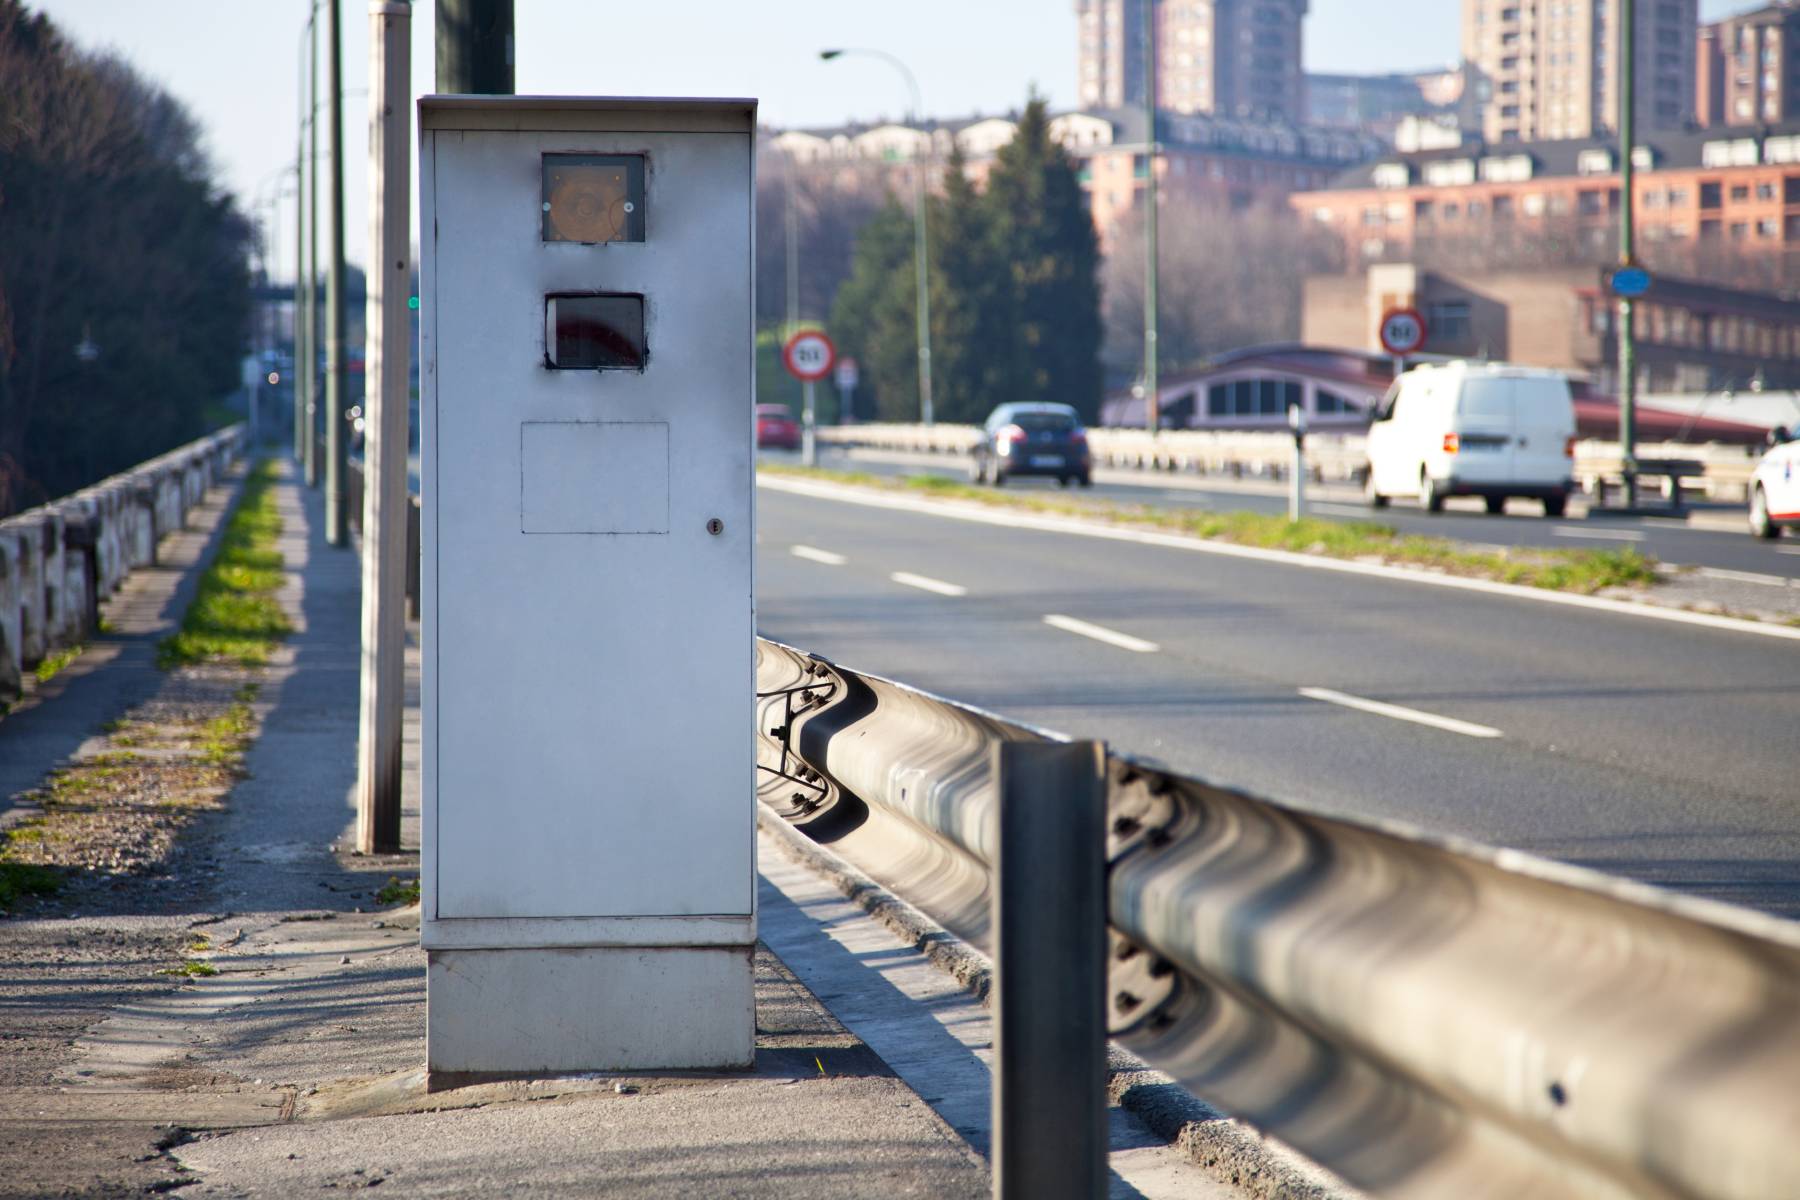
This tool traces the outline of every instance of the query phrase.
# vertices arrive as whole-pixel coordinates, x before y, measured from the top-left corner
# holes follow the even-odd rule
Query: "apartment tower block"
[[[1078,74],[1080,105],[1088,109],[1115,109],[1141,106],[1146,98],[1145,8],[1153,6],[1157,30],[1158,108],[1167,111],[1301,123],[1305,113],[1304,79],[1301,63],[1301,29],[1309,0],[1076,0],[1079,45]]]
[[[1463,0],[1463,54],[1472,71],[1483,136],[1490,142],[1592,138],[1616,132],[1620,107],[1620,29],[1625,0]],[[1690,124],[1695,117],[1697,0],[1636,0],[1635,58],[1636,118],[1639,131],[1676,130]]]

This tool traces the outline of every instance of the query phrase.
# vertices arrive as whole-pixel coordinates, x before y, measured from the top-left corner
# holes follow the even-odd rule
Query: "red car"
[[[800,449],[802,437],[800,425],[794,420],[786,406],[781,404],[757,404],[755,408],[756,432],[756,443],[758,448],[775,448],[795,450]]]

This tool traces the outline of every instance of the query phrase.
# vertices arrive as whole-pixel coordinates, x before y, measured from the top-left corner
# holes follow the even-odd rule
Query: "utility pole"
[[[1621,141],[1620,267],[1635,266],[1633,190],[1635,95],[1635,0],[1621,0],[1619,117]],[[1618,301],[1618,351],[1620,440],[1624,504],[1629,510],[1637,506],[1637,475],[1635,455],[1635,355],[1632,298],[1621,296]]]
[[[331,248],[327,284],[327,370],[325,408],[326,475],[325,492],[325,531],[328,544],[343,547],[349,544],[345,506],[347,463],[345,400],[347,385],[347,315],[344,300],[345,272],[345,220],[341,30],[341,0],[326,0],[328,15],[329,130],[331,174],[329,191]]]
[[[302,42],[299,76],[299,96],[296,161],[296,252],[294,277],[293,332],[294,359],[292,376],[294,453],[296,462],[304,464],[306,456],[306,422],[311,370],[310,328],[311,322],[309,282],[305,279],[306,263],[305,229],[308,174],[306,134],[311,99],[306,65],[312,20],[309,16]]]
[[[443,94],[512,94],[515,90],[514,35],[514,0],[438,0],[436,7],[435,39],[436,57],[436,90]]]
[[[1158,80],[1157,63],[1156,12],[1159,0],[1144,0],[1144,14],[1146,143],[1145,222],[1145,277],[1144,386],[1147,430],[1154,436],[1159,429],[1158,314],[1158,194],[1156,173]]]
[[[407,527],[409,500],[407,478],[410,336],[410,3],[403,0],[370,0],[370,233],[366,303],[364,505],[362,529],[362,656],[358,758],[358,848],[365,853],[391,853],[400,849]]]
[[[318,289],[318,110],[317,91],[318,69],[318,4],[314,2],[308,22],[309,57],[306,118],[308,146],[307,156],[306,239],[308,257],[306,291],[307,348],[308,358],[304,406],[306,423],[303,453],[304,480],[310,488],[320,483],[321,465],[318,460],[320,381],[318,377],[319,304]]]

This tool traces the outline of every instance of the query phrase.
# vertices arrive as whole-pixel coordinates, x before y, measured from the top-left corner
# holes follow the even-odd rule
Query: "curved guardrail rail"
[[[1298,810],[1114,754],[1108,756],[1109,912],[1114,951],[1109,989],[1113,1038],[1217,1106],[1277,1136],[1368,1192],[1395,1197],[1699,1197],[1744,1200],[1800,1196],[1800,926],[1507,851]],[[766,803],[965,938],[986,946],[998,793],[990,752],[995,741],[1061,738],[764,640],[758,644],[760,794]]]

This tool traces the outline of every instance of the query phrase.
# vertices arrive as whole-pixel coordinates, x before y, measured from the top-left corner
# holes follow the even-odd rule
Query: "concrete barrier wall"
[[[188,514],[244,447],[244,426],[235,425],[55,501],[0,521],[0,704],[19,698],[23,673],[57,651],[81,644],[97,630],[99,601],[111,596],[134,568],[154,564],[161,539],[184,526]]]
[[[1088,429],[1088,441],[1096,466],[1239,477],[1281,479],[1288,473],[1292,439],[1286,432],[1176,430],[1152,434],[1139,429]],[[1676,459],[1699,463],[1701,474],[1683,478],[1683,487],[1722,501],[1742,501],[1761,451],[1757,448],[1723,444],[1639,443],[1638,459]],[[816,433],[821,444],[966,457],[981,435],[978,426],[873,423],[820,428]],[[1310,476],[1316,482],[1360,483],[1367,460],[1365,436],[1361,433],[1314,432],[1307,437],[1306,455]],[[1602,480],[1618,480],[1621,466],[1619,444],[1585,439],[1576,446],[1575,478],[1591,493]]]

